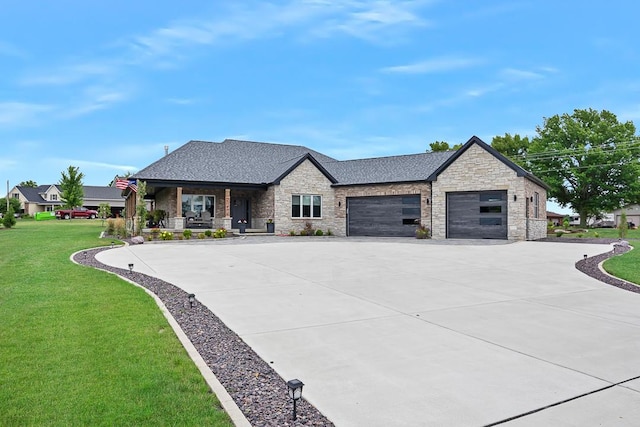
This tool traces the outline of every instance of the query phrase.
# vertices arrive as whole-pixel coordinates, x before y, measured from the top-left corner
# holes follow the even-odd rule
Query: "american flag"
[[[127,190],[125,189],[130,188],[135,192],[137,192],[137,180],[133,179],[127,179],[117,178],[115,184],[116,188],[117,188],[121,190]]]

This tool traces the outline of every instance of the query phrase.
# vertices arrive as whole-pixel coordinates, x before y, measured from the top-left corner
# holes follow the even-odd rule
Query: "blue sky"
[[[85,185],[107,185],[116,174],[133,173],[161,157],[167,144],[172,151],[191,139],[215,141],[231,138],[304,145],[341,160],[423,152],[432,141],[466,142],[473,134],[490,143],[493,137],[507,132],[533,136],[544,118],[582,108],[606,109],[640,125],[640,37],[637,31],[640,3],[632,0],[603,2],[568,0],[400,1],[321,0],[275,1],[123,1],[96,2],[73,0],[46,1],[3,2],[0,17],[0,142],[0,178],[14,185],[27,179],[42,184],[56,183],[68,165],[78,166],[85,176]]]

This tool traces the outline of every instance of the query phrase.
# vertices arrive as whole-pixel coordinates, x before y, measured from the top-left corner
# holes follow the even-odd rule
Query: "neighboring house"
[[[546,216],[547,214],[547,220],[551,222],[554,226],[562,226],[563,224],[564,219],[567,215],[560,214],[553,212],[547,211]]]
[[[626,214],[627,222],[632,222],[636,226],[640,226],[640,204],[631,204],[623,207],[619,209],[614,210],[612,214],[613,214],[615,225],[617,228],[621,223],[620,219],[623,212]]]
[[[21,213],[26,214],[33,215],[38,212],[53,212],[63,204],[61,197],[61,190],[59,185],[41,185],[37,187],[15,186],[10,192],[10,197],[19,199],[21,204]],[[84,196],[84,207],[97,210],[100,204],[105,203],[109,203],[113,215],[120,214],[124,207],[125,201],[120,190],[114,187],[90,186],[83,186]]]
[[[302,230],[309,221],[315,229],[330,230],[338,236],[413,236],[418,222],[430,228],[434,239],[457,238],[483,238],[521,240],[546,237],[546,213],[547,185],[511,161],[478,138],[473,137],[457,151],[423,153],[410,155],[344,161],[337,160],[305,147],[234,140],[215,142],[191,141],[130,177],[146,182],[147,198],[153,200],[155,208],[165,210],[168,218],[167,227],[179,230],[185,227],[185,213],[192,211],[199,214],[205,210],[212,216],[214,227],[238,229],[238,221],[247,221],[247,228],[264,229],[267,220],[274,219],[276,234]],[[127,212],[135,212],[135,193],[127,188]]]

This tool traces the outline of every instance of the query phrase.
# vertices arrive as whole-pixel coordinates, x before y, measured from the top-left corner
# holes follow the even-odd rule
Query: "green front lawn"
[[[0,384],[0,425],[194,425],[231,426],[232,424],[181,345],[153,300],[142,290],[110,274],[74,264],[69,259],[71,252],[110,243],[97,238],[102,228],[100,220],[46,221],[19,221],[13,229],[0,229]]]
[[[603,263],[603,268],[610,274],[636,284],[640,285],[640,240],[629,240],[630,245],[634,246],[634,249],[622,255],[610,258]]]

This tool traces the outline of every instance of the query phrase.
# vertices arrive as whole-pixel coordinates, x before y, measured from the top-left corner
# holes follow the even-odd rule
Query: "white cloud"
[[[22,50],[14,45],[8,42],[0,40],[0,55],[16,57],[20,58],[24,58],[28,57],[27,53]]]
[[[66,85],[87,80],[96,77],[109,76],[115,72],[115,68],[113,64],[109,64],[98,62],[86,62],[63,66],[57,69],[43,71],[39,73],[33,73],[22,78],[20,82],[24,85]]]
[[[545,77],[545,75],[539,72],[532,71],[528,70],[523,70],[512,68],[506,68],[500,71],[500,76],[506,79],[513,80],[536,80],[541,79]]]
[[[43,114],[51,112],[55,107],[51,105],[34,103],[14,102],[0,102],[0,125],[21,126],[33,124],[39,120]]]
[[[108,108],[117,103],[122,102],[128,98],[129,94],[123,91],[119,91],[97,87],[86,88],[84,92],[84,99],[80,101],[75,105],[68,106],[61,115],[64,118],[70,118],[85,115],[100,110]]]
[[[69,164],[82,168],[86,168],[91,169],[95,168],[102,169],[112,169],[124,172],[131,171],[136,171],[139,169],[135,166],[129,165],[112,164],[108,163],[91,161],[71,159],[51,159],[60,163]]]
[[[481,64],[483,61],[477,58],[460,56],[444,56],[410,64],[393,66],[382,68],[380,71],[384,73],[403,74],[422,74],[443,72],[466,68]]]

